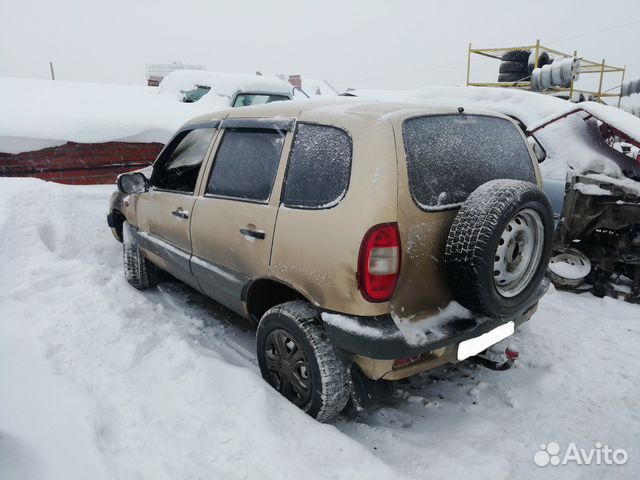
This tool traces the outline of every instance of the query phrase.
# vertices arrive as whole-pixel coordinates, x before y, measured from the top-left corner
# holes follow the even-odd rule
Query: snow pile
[[[120,245],[114,241],[106,225],[104,213],[110,187],[69,187],[28,179],[0,179],[0,248],[3,271],[0,281],[0,390],[0,458],[3,473],[25,471],[21,479],[120,478],[168,479],[225,478],[281,478],[282,472],[303,478],[326,478],[329,470],[333,478],[393,478],[394,472],[367,449],[329,425],[317,423],[288,402],[262,381],[253,353],[252,338],[243,346],[233,343],[236,335],[220,323],[224,313],[209,328],[204,325],[211,317],[179,296],[159,289],[144,294],[130,287],[122,277]],[[13,208],[18,203],[25,208]]]
[[[214,102],[188,104],[179,102],[167,95],[159,95],[157,88],[149,87],[91,83],[37,80],[0,77],[0,152],[16,153],[60,145],[70,141],[85,143],[94,143],[111,141],[154,142],[166,143],[173,133],[185,122],[195,116],[228,107],[228,101],[220,97]]]
[[[522,355],[515,368],[505,372],[484,371],[468,363],[440,368],[399,385],[398,395],[391,403],[353,418],[345,415],[328,425],[316,423],[262,382],[253,351],[254,331],[230,312],[175,282],[143,293],[131,288],[122,277],[120,245],[112,239],[104,218],[110,187],[78,187],[50,184],[33,179],[0,179],[0,443],[1,476],[12,480],[125,479],[281,479],[283,475],[312,479],[478,478],[482,479],[543,478],[637,478],[640,423],[637,407],[640,385],[639,307],[613,300],[553,292],[545,297],[535,318],[494,350],[515,342]],[[627,466],[580,466],[536,467],[532,460],[541,443],[553,441],[589,449],[596,441],[627,450],[631,460]]]

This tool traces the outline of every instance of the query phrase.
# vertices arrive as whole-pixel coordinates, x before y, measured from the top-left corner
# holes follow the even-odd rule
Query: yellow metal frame
[[[624,80],[626,67],[618,67],[606,64],[604,59],[600,62],[596,62],[579,57],[577,51],[570,54],[546,47],[537,40],[534,45],[481,49],[474,49],[470,43],[468,48],[467,69],[467,86],[476,86],[531,89],[530,81],[481,83],[471,81],[471,59],[473,54],[501,61],[502,57],[507,51],[526,50],[535,51],[535,66],[537,67],[541,53],[546,52],[562,58],[576,58],[580,59],[579,74],[600,74],[598,91],[583,90],[575,88],[573,81],[569,88],[555,87],[538,93],[552,93],[568,92],[570,100],[575,92],[591,95],[599,101],[606,97],[618,97],[618,107],[621,99],[620,92],[616,93],[602,92],[605,74],[621,74],[620,85]],[[618,91],[621,87],[615,87]]]

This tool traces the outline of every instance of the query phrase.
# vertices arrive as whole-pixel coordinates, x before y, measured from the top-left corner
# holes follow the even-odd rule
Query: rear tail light
[[[400,239],[397,224],[393,223],[387,223],[378,225],[370,229],[364,237],[360,249],[358,267],[358,274],[359,288],[364,298],[370,302],[382,302],[389,301],[395,291],[400,271]]]

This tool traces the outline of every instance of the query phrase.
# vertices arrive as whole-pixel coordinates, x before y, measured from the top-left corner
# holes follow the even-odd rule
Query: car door
[[[229,119],[223,121],[216,151],[202,188],[202,195],[197,198],[191,226],[192,250],[191,268],[203,292],[240,314],[245,315],[241,292],[251,279],[268,275],[274,228],[277,213],[286,153],[288,149],[293,121],[289,120],[247,119]]]
[[[186,129],[177,134],[164,151],[154,165],[149,192],[138,195],[135,206],[136,220],[138,229],[136,240],[150,260],[179,279],[197,288],[197,283],[191,272],[189,261],[191,250],[190,221],[198,184],[202,177],[202,165],[212,144],[217,124],[211,123],[194,128]]]

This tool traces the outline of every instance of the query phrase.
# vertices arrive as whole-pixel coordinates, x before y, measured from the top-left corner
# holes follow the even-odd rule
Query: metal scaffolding
[[[571,54],[563,52],[541,45],[538,39],[535,44],[523,46],[481,49],[473,48],[470,42],[468,49],[467,74],[466,86],[482,86],[527,89],[531,89],[530,80],[513,82],[471,82],[471,63],[472,55],[477,55],[501,61],[504,54],[510,51],[527,50],[535,53],[534,69],[538,67],[540,56],[544,51],[558,58],[575,58],[580,60],[578,71],[579,75],[599,74],[598,91],[576,88],[573,80],[569,88],[553,87],[539,93],[555,94],[560,95],[565,92],[570,100],[574,98],[574,93],[583,95],[587,97],[592,96],[595,100],[600,101],[604,98],[618,98],[618,107],[621,103],[620,86],[624,80],[626,67],[618,67],[606,64],[604,58],[600,63],[577,56],[579,52],[575,51]],[[620,81],[615,88],[609,90],[617,90],[617,94],[603,89],[606,74],[613,75],[621,75]]]

